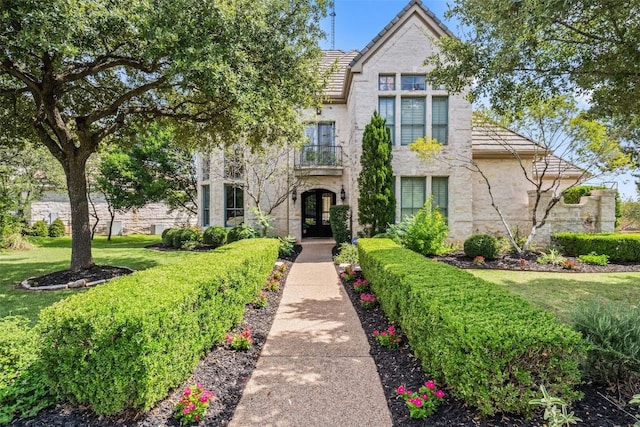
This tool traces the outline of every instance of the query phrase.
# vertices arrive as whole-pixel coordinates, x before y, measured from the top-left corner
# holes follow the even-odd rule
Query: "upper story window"
[[[423,97],[402,97],[401,102],[401,145],[408,145],[412,143],[417,139],[425,136],[426,110],[426,99]]]
[[[394,91],[395,89],[395,75],[379,75],[378,82],[378,90],[381,91]]]
[[[378,110],[381,117],[385,119],[385,126],[389,129],[391,137],[391,142],[393,146],[395,143],[395,97],[380,97],[379,100]]]
[[[401,90],[406,91],[422,91],[426,90],[426,84],[425,75],[401,75]]]
[[[311,123],[306,125],[305,132],[307,140],[302,149],[299,166],[339,166],[341,161],[341,152],[335,143],[335,122],[324,122],[322,123]]]
[[[432,131],[431,133],[432,137],[442,144],[447,144],[448,140],[448,96],[434,96],[432,99]]]
[[[205,152],[202,154],[201,169],[202,173],[201,171],[202,180],[207,182],[210,178],[210,172],[211,168],[210,157],[211,157],[209,152]]]
[[[234,180],[238,180],[243,178],[244,172],[244,153],[242,148],[238,146],[232,146],[226,148],[224,155],[224,178]]]

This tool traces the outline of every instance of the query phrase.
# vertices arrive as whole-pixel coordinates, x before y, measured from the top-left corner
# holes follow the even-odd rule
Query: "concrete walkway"
[[[230,425],[234,427],[255,426],[320,426],[324,427],[367,426],[391,426],[392,422],[374,361],[369,354],[369,345],[356,313],[341,285],[331,258],[332,241],[312,240],[303,242],[303,250],[289,272],[280,305],[255,370],[248,382]]]

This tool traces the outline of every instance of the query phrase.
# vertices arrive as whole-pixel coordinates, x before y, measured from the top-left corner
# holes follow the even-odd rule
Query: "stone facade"
[[[170,213],[167,205],[160,203],[152,203],[140,209],[122,214],[117,213],[115,217],[113,234],[160,234],[164,228],[188,225],[196,225],[197,221],[195,215],[177,211]],[[32,203],[30,210],[31,223],[39,220],[43,220],[48,223],[59,217],[63,221],[69,233],[71,218],[69,198],[65,194],[59,193],[47,192],[39,201]],[[96,232],[100,234],[107,234],[110,217],[106,202],[99,196],[93,196],[93,200],[100,220]],[[94,225],[95,219],[90,217],[90,223]]]

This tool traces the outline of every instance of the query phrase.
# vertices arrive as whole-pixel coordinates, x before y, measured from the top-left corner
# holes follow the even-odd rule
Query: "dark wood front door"
[[[332,235],[329,219],[329,210],[331,206],[335,205],[336,201],[336,194],[330,191],[321,189],[304,192],[302,195],[302,237],[331,237]]]

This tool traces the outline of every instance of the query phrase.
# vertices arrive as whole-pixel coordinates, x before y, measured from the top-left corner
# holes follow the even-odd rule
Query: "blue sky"
[[[409,0],[335,0],[335,48],[340,50],[347,51],[354,49],[361,50],[408,4]],[[445,14],[451,1],[443,0],[423,0],[423,4],[428,8],[456,35],[461,36],[461,31],[457,21],[445,19]],[[635,180],[629,173],[610,179],[617,181],[623,199],[637,198]],[[327,35],[326,39],[320,44],[323,49],[331,49],[331,21],[329,17],[322,21],[322,26]]]

